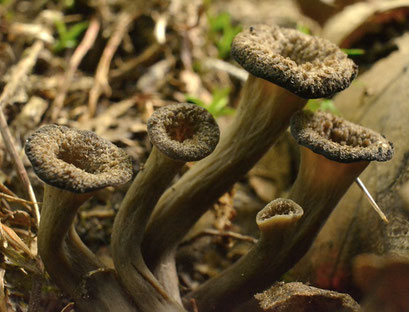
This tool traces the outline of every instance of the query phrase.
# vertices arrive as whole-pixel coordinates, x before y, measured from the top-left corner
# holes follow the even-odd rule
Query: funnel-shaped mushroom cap
[[[231,53],[234,58],[242,67],[255,76],[267,80],[284,88],[303,98],[314,98],[327,97],[348,87],[357,74],[357,66],[335,45],[327,40],[302,33],[296,30],[281,28],[277,26],[257,25],[248,28],[237,35],[233,40]]]
[[[46,125],[35,132],[27,139],[25,147],[25,152],[32,165],[34,170],[38,177],[46,183],[56,187],[77,193],[84,193],[94,191],[105,187],[118,185],[126,182],[132,178],[132,165],[130,157],[121,149],[110,142],[100,137],[93,132],[73,129],[64,126],[52,125]]]
[[[319,112],[314,113],[310,111],[299,111],[291,118],[291,133],[298,143],[310,149],[314,152],[322,155],[329,159],[339,162],[347,163],[361,161],[386,161],[391,159],[393,155],[393,145],[378,133],[372,130],[353,123],[329,113]]]
[[[219,140],[219,129],[217,123],[209,112],[203,108],[192,104],[183,103],[165,106],[155,111],[148,121],[148,134],[151,141],[160,151],[170,158],[179,161],[194,161],[199,160],[209,155],[215,148]]]

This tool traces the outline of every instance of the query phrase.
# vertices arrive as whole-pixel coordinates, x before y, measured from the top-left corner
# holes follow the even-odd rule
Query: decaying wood
[[[375,312],[409,311],[408,285],[409,285],[409,258],[393,255],[381,256],[377,256],[373,254],[363,254],[356,257],[353,264],[353,272],[355,284],[366,294],[362,301],[362,308],[364,312],[377,311]]]

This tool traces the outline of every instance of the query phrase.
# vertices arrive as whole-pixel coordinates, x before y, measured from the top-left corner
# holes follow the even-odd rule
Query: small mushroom
[[[219,140],[219,129],[213,117],[204,108],[191,104],[177,104],[164,107],[155,111],[148,121],[148,135],[154,146],[146,163],[133,182],[122,203],[114,223],[111,243],[114,263],[121,280],[142,311],[183,311],[183,308],[171,298],[179,298],[178,288],[170,289],[164,285],[171,295],[169,296],[147,267],[142,256],[140,247],[147,222],[156,203],[160,196],[181,168],[185,162],[198,160],[207,156],[213,151]],[[171,230],[167,235],[173,235]]]
[[[235,37],[232,44],[232,55],[250,74],[244,86],[235,119],[223,135],[216,149],[210,156],[194,165],[177,183],[160,198],[145,235],[143,247],[146,261],[153,271],[162,266],[169,267],[174,260],[174,252],[178,244],[193,225],[219,197],[230,189],[236,181],[250,169],[275,142],[284,130],[288,127],[291,116],[297,111],[303,108],[308,98],[327,97],[346,88],[357,74],[357,66],[339,49],[333,44],[326,40],[304,34],[295,30],[281,28],[276,26],[257,25],[248,28]],[[164,277],[160,280],[169,279],[176,280],[175,276]],[[168,270],[169,275],[176,270]]]
[[[228,311],[232,310],[243,302],[250,299],[255,293],[263,290],[273,283],[275,275],[271,279],[272,273],[276,272],[276,259],[277,251],[281,249],[284,243],[288,240],[287,236],[289,232],[297,223],[303,214],[302,208],[292,200],[279,198],[271,202],[262,209],[256,216],[256,221],[260,231],[260,238],[256,245],[245,255],[232,265],[221,273],[203,284],[183,298],[186,306],[190,305],[194,300],[198,311]]]
[[[108,186],[115,186],[127,182],[132,176],[132,167],[130,158],[126,153],[110,142],[103,139],[92,132],[72,129],[64,126],[52,125],[46,125],[35,132],[26,140],[25,152],[33,167],[35,173],[45,183],[41,219],[38,234],[38,250],[45,267],[48,273],[56,284],[76,301],[76,307],[81,311],[134,311],[134,306],[130,302],[113,276],[108,274],[98,280],[106,283],[92,283],[95,288],[89,290],[86,286],[81,290],[86,292],[86,296],[79,294],[80,287],[84,282],[87,274],[92,270],[97,270],[102,268],[95,256],[82,242],[76,234],[72,225],[78,208],[98,190]],[[72,241],[65,242],[70,230]]]

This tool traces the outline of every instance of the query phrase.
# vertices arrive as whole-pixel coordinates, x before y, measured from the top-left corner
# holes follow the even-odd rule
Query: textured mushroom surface
[[[265,206],[262,210],[257,213],[256,220],[257,224],[260,225],[267,220],[273,218],[287,219],[290,220],[294,218],[298,218],[303,215],[303,211],[301,207],[290,199],[279,198],[272,201]]]
[[[195,161],[203,158],[210,154],[215,148],[219,140],[219,129],[217,123],[209,112],[203,108],[193,104],[184,103],[165,106],[155,111],[148,121],[147,127],[150,139],[155,146],[163,153],[174,160],[185,161]]]
[[[242,67],[255,76],[269,81],[289,90],[299,96],[305,98],[314,98],[327,97],[348,87],[357,74],[357,66],[334,44],[327,40],[302,33],[296,30],[264,25],[256,25],[248,28],[237,35],[234,39],[232,44],[231,53],[234,58]]]
[[[299,144],[307,147],[314,152],[322,155],[329,159],[346,163],[360,161],[386,161],[391,159],[393,155],[393,144],[385,139],[382,135],[372,130],[350,122],[342,118],[329,113],[319,112],[314,113],[310,111],[299,111],[291,118],[291,132],[293,136]]]
[[[285,283],[281,282],[277,282],[269,289],[254,296],[258,301],[263,311],[273,311],[278,312],[291,311],[298,312],[313,311],[317,312],[326,311],[334,311],[355,312],[360,311],[359,305],[350,295],[327,290],[305,285],[299,282]]]
[[[25,152],[32,164],[34,170],[38,177],[46,183],[62,189],[78,193],[84,193],[94,191],[105,187],[118,185],[126,182],[132,178],[132,165],[130,157],[121,149],[116,146],[112,143],[100,137],[93,132],[73,129],[64,126],[52,125],[46,125],[35,132],[27,139],[25,147]]]

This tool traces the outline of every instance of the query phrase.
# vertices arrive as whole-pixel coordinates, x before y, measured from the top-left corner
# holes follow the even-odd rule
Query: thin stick
[[[0,268],[0,312],[8,312],[9,310],[7,306],[7,298],[5,293],[4,280],[5,270]]]
[[[52,104],[51,109],[51,120],[56,120],[60,111],[63,106],[67,93],[68,89],[76,71],[83,58],[92,47],[97,37],[100,27],[100,23],[97,18],[93,17],[90,22],[89,26],[85,34],[83,39],[74,52],[71,58],[69,63],[69,67],[65,74],[62,78],[60,82],[59,89],[57,95]]]
[[[114,32],[108,42],[105,48],[98,64],[97,70],[93,86],[89,93],[88,110],[88,117],[92,117],[95,115],[96,107],[99,98],[102,92],[107,95],[110,95],[111,89],[109,85],[108,78],[109,70],[112,59],[117,49],[123,38],[127,32],[130,25],[135,16],[127,12],[123,12],[118,18],[119,23],[118,23]]]
[[[355,181],[357,184],[361,189],[364,193],[368,200],[371,205],[385,223],[389,223],[389,222],[386,216],[381,209],[377,204],[365,186],[362,181],[358,178]]]
[[[3,192],[1,193],[6,194],[12,197],[18,198],[19,197],[2,183],[0,181],[0,192]],[[20,203],[29,211],[31,211],[32,207],[29,206],[33,204],[32,202],[28,202],[28,204],[22,201],[24,200],[20,199],[21,201]]]
[[[13,196],[0,192],[0,198],[4,198],[8,200],[9,201],[15,202],[23,204],[32,205],[34,205],[34,203],[30,201],[25,200],[15,196]]]
[[[255,238],[250,236],[245,235],[231,231],[222,231],[211,229],[205,229],[186,241],[182,242],[181,246],[186,245],[187,245],[200,238],[206,236],[217,236],[231,238],[247,242],[253,243],[253,244],[257,243],[258,239]]]
[[[26,80],[28,74],[32,69],[37,59],[40,52],[44,48],[44,43],[38,40],[32,46],[26,58],[22,59],[16,66],[10,80],[5,87],[0,97],[0,131],[4,141],[7,150],[10,154],[18,175],[33,205],[33,211],[37,227],[39,226],[40,216],[39,207],[31,184],[24,166],[15,147],[3,110],[4,106],[11,104],[16,93],[24,84],[21,82]]]

